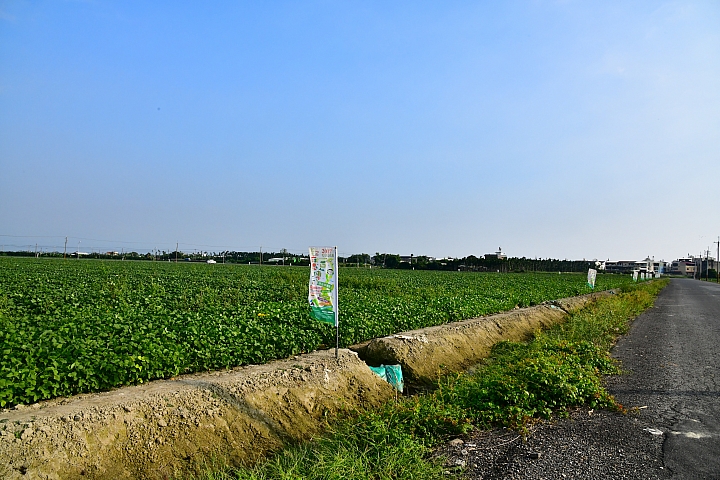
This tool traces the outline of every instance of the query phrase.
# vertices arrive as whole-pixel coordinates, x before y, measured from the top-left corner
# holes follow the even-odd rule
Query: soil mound
[[[322,351],[264,365],[244,367],[230,371],[190,375],[98,394],[84,395],[18,407],[0,412],[0,477],[10,479],[135,478],[170,478],[175,475],[198,472],[209,459],[224,461],[232,465],[246,464],[292,440],[305,440],[322,430],[324,417],[343,407],[380,404],[395,395],[394,389],[378,377],[350,350],[341,350],[339,360],[334,359],[334,351]]]
[[[582,308],[600,296],[612,294],[608,291],[563,299],[536,306],[413,331],[374,339],[368,342],[349,347],[371,365],[390,364],[401,364],[406,383],[411,387],[421,387],[432,383],[443,374],[463,371],[476,364],[489,355],[490,350],[495,343],[504,340],[517,341],[524,340],[536,331],[562,321],[570,314]]]

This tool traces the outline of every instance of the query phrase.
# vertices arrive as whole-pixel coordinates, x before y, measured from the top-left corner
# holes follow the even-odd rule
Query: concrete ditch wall
[[[344,407],[377,406],[395,396],[394,388],[374,375],[358,355],[370,363],[401,364],[407,380],[415,384],[431,383],[440,373],[461,371],[483,359],[497,340],[522,340],[539,329],[561,321],[605,292],[551,302],[538,306],[380,338],[341,351],[337,361],[333,351],[321,351],[263,365],[243,367],[228,371],[190,375],[107,392],[54,400],[0,411],[0,477],[10,479],[141,478],[165,478],[199,471],[212,458],[234,465],[248,464],[289,441],[309,439],[323,429],[325,415]]]

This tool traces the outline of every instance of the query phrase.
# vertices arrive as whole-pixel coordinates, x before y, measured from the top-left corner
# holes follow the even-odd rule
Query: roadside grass
[[[653,305],[656,295],[668,284],[666,279],[624,287],[620,294],[603,298],[573,315],[564,323],[538,333],[529,342],[501,342],[494,347],[489,358],[471,372],[443,377],[431,393],[401,398],[386,404],[379,410],[347,411],[328,425],[327,435],[298,445],[291,445],[251,468],[225,468],[208,470],[200,478],[208,480],[325,479],[421,479],[447,478],[441,460],[429,458],[430,448],[449,437],[464,434],[476,428],[483,429],[504,426],[526,433],[529,426],[552,415],[567,416],[569,408],[584,405],[624,412],[624,408],[604,389],[602,375],[619,373],[618,367],[608,352],[618,336],[627,333],[631,320]]]

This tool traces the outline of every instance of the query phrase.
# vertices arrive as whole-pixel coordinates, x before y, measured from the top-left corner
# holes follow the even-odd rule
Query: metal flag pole
[[[338,293],[339,285],[338,255],[338,249],[336,245],[334,248],[334,260],[335,282],[334,294],[335,296],[335,315],[336,337],[336,342],[335,355],[337,361],[339,358],[339,297]]]

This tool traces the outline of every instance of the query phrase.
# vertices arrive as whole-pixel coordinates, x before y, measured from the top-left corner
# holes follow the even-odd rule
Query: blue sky
[[[308,245],[338,245],[342,253],[377,252],[441,256],[481,255],[501,246],[510,256],[633,259],[649,255],[668,260],[713,247],[720,228],[720,2],[311,2],[176,2],[56,1],[0,1],[0,232],[2,244],[54,246],[82,242],[82,249],[173,250],[177,241],[183,250],[306,250]]]

